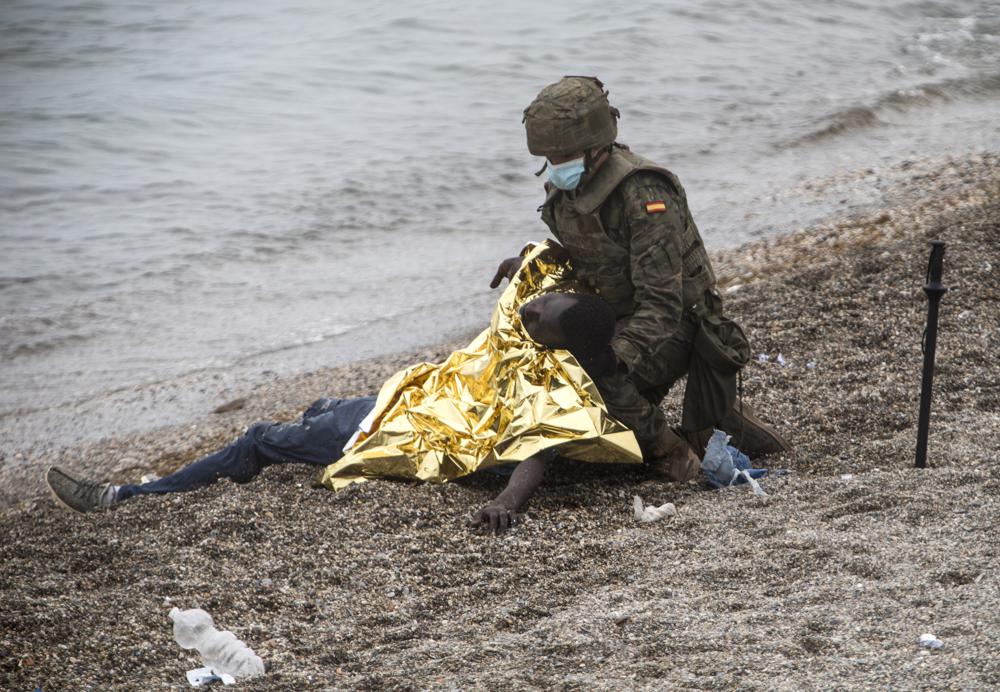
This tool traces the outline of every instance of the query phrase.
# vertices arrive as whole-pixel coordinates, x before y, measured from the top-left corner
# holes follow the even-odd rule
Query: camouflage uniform
[[[672,385],[688,371],[701,319],[721,317],[721,301],[715,288],[715,276],[696,225],[688,209],[683,188],[676,176],[616,144],[603,164],[574,191],[562,191],[550,185],[541,211],[543,220],[571,256],[577,274],[615,309],[619,317],[613,347],[621,368],[598,382],[610,411],[636,432],[641,441],[655,440],[667,424],[657,406]],[[731,406],[733,401],[705,406],[706,399],[716,400],[720,395],[710,386],[697,392],[697,387],[686,392],[684,427],[695,431],[715,423],[713,410]]]
[[[597,382],[610,412],[635,431],[641,443],[650,451],[657,440],[670,439],[666,421],[659,410],[659,403],[678,378],[689,374],[681,426],[692,433],[716,424],[732,406],[736,393],[736,374],[749,357],[749,345],[738,325],[722,317],[722,302],[715,287],[715,276],[696,225],[688,209],[685,192],[676,176],[616,143],[618,111],[609,105],[606,92],[597,78],[568,77],[543,89],[524,113],[530,153],[548,158],[586,154],[586,172],[575,189],[562,190],[547,182],[547,196],[540,209],[542,218],[570,255],[576,273],[616,310],[619,320],[612,345],[620,367]]]

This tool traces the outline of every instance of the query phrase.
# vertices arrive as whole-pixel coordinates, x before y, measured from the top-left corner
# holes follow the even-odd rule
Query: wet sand
[[[48,462],[126,482],[148,472],[164,473],[226,442],[257,418],[291,418],[320,394],[369,394],[393,371],[418,359],[438,360],[460,342],[282,380],[231,397],[246,397],[244,406],[187,425],[65,449],[44,447],[3,461],[0,566],[0,687],[7,689],[185,689],[184,671],[201,663],[174,643],[167,613],[172,606],[204,608],[256,650],[271,666],[265,678],[241,683],[241,689],[696,688],[887,688],[982,689],[1000,686],[998,557],[992,532],[1000,491],[1000,367],[996,359],[1000,326],[1000,157],[989,153],[943,162],[908,162],[906,182],[886,192],[882,209],[719,253],[715,259],[730,314],[745,325],[757,357],[744,376],[747,400],[790,437],[797,451],[761,463],[792,472],[763,482],[769,498],[652,481],[638,469],[573,465],[558,468],[532,502],[523,524],[502,539],[469,533],[465,518],[499,491],[503,480],[488,476],[442,487],[381,480],[337,493],[311,487],[312,472],[306,467],[271,468],[250,485],[221,484],[192,494],[139,500],[99,515],[73,515],[42,494],[37,469]],[[912,470],[920,378],[927,240],[948,242],[928,470]],[[675,502],[679,516],[642,527],[631,516],[634,494],[654,503]],[[945,643],[933,652],[917,645],[926,631]],[[850,192],[852,175],[817,183]],[[664,402],[668,416],[677,417],[678,394]]]

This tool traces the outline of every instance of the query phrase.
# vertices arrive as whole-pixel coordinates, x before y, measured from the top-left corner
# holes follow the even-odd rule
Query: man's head
[[[591,294],[554,292],[546,294],[523,305],[520,310],[522,324],[532,339],[544,346],[569,350],[579,359],[596,357],[606,350],[613,336],[616,318],[614,311],[603,299]]]
[[[616,140],[618,111],[610,105],[603,84],[595,77],[568,76],[543,88],[532,102],[524,111],[523,121],[526,129],[528,148],[531,154],[545,157],[552,163],[560,163],[594,149],[610,145]]]

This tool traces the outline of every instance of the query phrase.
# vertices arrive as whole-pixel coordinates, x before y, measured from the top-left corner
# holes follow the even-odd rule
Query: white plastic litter
[[[779,352],[776,357],[776,362],[777,362],[779,366],[784,367],[786,366],[786,360],[783,355],[783,354]]]
[[[933,633],[925,633],[920,636],[919,641],[920,645],[929,649],[939,649],[943,646],[943,642],[937,638]]]
[[[198,687],[208,685],[220,681],[225,685],[235,684],[236,680],[231,676],[227,674],[216,674],[210,667],[203,667],[187,671],[187,677],[189,684],[193,687]]]
[[[633,503],[635,519],[641,523],[651,523],[659,520],[664,517],[677,515],[677,511],[675,507],[672,503],[666,503],[658,507],[652,505],[646,506],[640,496],[635,495]]]
[[[757,356],[757,361],[761,363],[766,363],[770,361],[770,356],[766,354],[762,353]]]
[[[265,673],[263,660],[241,641],[231,631],[220,631],[216,629],[211,615],[201,609],[191,609],[182,611],[175,607],[168,613],[174,623],[174,638],[183,649],[197,649],[201,655],[205,666],[218,676],[226,675],[236,678],[256,677]]]
[[[853,479],[854,478],[853,474],[842,474],[839,478],[843,481],[849,481]]]

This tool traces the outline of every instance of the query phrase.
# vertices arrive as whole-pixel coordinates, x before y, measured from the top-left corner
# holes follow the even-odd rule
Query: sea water
[[[1000,138],[1000,3],[981,0],[836,2],[527,2],[265,0],[196,3],[6,0],[0,10],[0,424],[10,439],[23,415],[202,372],[250,387],[263,371],[282,374],[405,349],[484,326],[497,293],[487,287],[498,261],[546,234],[535,210],[542,198],[539,161],[526,152],[521,113],[540,88],[566,74],[598,75],[621,111],[620,140],[680,175],[707,243],[717,248],[797,227],[865,201],[786,193],[807,181],[858,170],[880,170],[902,161],[995,147]],[[128,422],[112,418],[87,434],[119,433]],[[187,413],[160,408],[167,420]]]

